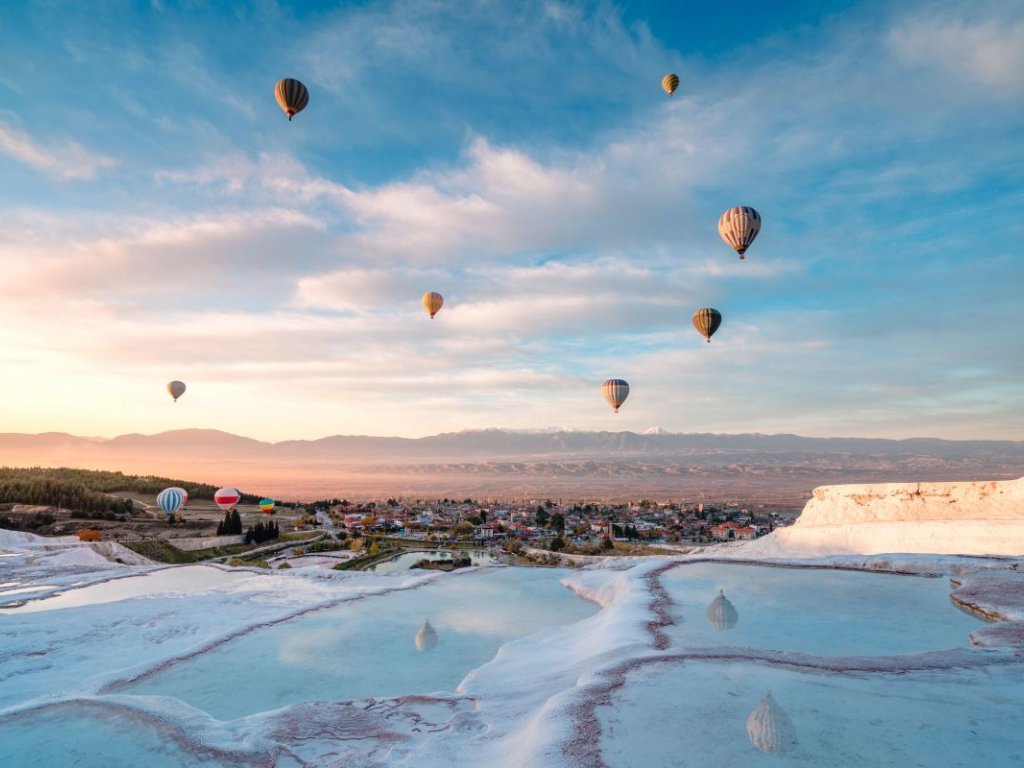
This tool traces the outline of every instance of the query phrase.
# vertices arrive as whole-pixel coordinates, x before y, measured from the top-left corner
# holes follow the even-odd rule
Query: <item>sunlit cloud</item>
[[[114,168],[116,164],[112,158],[88,150],[77,142],[70,139],[59,141],[41,141],[29,133],[7,123],[0,122],[0,152],[18,161],[59,179],[71,181],[91,179],[101,171]]]

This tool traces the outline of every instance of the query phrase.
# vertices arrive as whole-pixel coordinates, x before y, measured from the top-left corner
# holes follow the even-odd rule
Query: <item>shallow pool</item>
[[[666,629],[674,646],[727,645],[802,652],[819,655],[897,654],[968,646],[968,635],[982,624],[953,606],[949,599],[950,587],[947,579],[807,568],[784,568],[712,563],[697,563],[679,566],[665,573],[661,580],[673,602],[672,615],[677,624]],[[728,629],[722,621],[717,626],[707,612],[720,589],[735,611],[735,625]]]
[[[52,768],[56,766],[73,766],[80,768],[196,768],[237,764],[231,754],[196,755],[179,745],[175,728],[140,720],[130,712],[120,712],[102,707],[74,704],[65,704],[15,717],[0,720],[0,765],[11,768]]]
[[[1024,765],[1024,740],[1019,725],[1024,706],[1024,665],[887,674],[849,674],[792,671],[754,663],[683,662],[651,664],[629,675],[626,682],[597,713],[601,728],[601,746],[606,764],[620,768],[648,768],[655,765],[708,767],[715,766],[928,766],[959,767]],[[771,734],[785,731],[778,726],[748,733],[748,719],[770,692],[777,712],[788,721],[793,739],[772,752]]]
[[[451,560],[453,556],[452,551],[431,551],[409,552],[400,555],[393,559],[379,563],[366,570],[381,573],[390,573],[409,569],[414,564],[422,560],[438,561]],[[458,555],[469,555],[473,566],[490,566],[500,564],[496,556],[485,550],[475,550],[471,551],[458,551]]]
[[[170,593],[192,593],[196,591],[218,587],[240,578],[251,576],[247,571],[228,571],[209,566],[181,566],[159,570],[149,573],[119,578],[88,586],[70,589],[55,595],[2,610],[8,613],[30,613],[114,602],[133,598]]]
[[[549,569],[501,569],[473,571],[442,577],[427,586],[349,602],[243,635],[199,656],[186,660],[118,690],[123,693],[172,695],[223,720],[307,701],[356,699],[453,690],[469,671],[491,659],[503,643],[549,627],[575,622],[596,612],[597,608],[560,584],[560,573]],[[416,635],[428,619],[438,639],[433,649],[418,650]]]

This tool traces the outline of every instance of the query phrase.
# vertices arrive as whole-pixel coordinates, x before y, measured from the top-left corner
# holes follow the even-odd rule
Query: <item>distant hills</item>
[[[679,497],[693,494],[804,497],[817,485],[854,482],[1016,478],[1024,474],[1024,441],[953,441],[925,438],[902,440],[847,438],[812,438],[793,435],[668,433],[654,428],[646,433],[484,429],[440,434],[421,438],[340,436],[269,443],[215,430],[185,429],[151,435],[129,434],[110,439],[79,437],[62,433],[0,434],[0,464],[8,466],[59,466],[190,477],[216,484],[245,484],[267,489],[283,497],[482,495],[486,496]]]

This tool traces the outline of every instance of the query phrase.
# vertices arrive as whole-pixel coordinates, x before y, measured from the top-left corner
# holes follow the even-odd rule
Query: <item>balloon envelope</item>
[[[239,503],[241,494],[237,489],[230,487],[226,487],[218,490],[214,495],[214,501],[223,511],[231,511]]]
[[[718,225],[719,234],[739,255],[741,259],[745,258],[745,253],[758,234],[761,227],[761,218],[759,213],[750,206],[738,206],[729,209],[721,215]]]
[[[259,503],[260,510],[266,514],[269,514],[273,512],[275,508],[275,501],[271,499],[262,499]]]
[[[679,76],[673,73],[669,73],[664,76],[662,80],[662,88],[671,96],[679,86]]]
[[[436,292],[425,292],[422,298],[422,303],[425,309],[428,313],[432,320],[444,304],[442,295]]]
[[[187,493],[184,489],[177,487],[171,487],[163,490],[158,494],[156,499],[158,507],[166,514],[170,516],[174,514],[187,502]]]
[[[166,386],[167,390],[171,395],[175,402],[186,390],[186,386],[183,382],[176,380],[172,380]]]
[[[629,385],[626,381],[619,379],[610,379],[605,381],[602,387],[602,392],[605,399],[617,414],[619,408],[629,395]]]
[[[710,343],[711,337],[721,325],[722,318],[721,314],[718,310],[711,308],[703,308],[696,311],[692,317],[692,322],[694,326],[705,338],[708,343]]]
[[[290,78],[284,78],[275,85],[275,96],[278,103],[288,116],[290,122],[293,116],[304,109],[307,105],[309,100],[308,90],[300,81]]]

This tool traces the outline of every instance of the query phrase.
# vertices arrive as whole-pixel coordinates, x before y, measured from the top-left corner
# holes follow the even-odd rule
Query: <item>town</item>
[[[514,549],[518,544],[568,553],[596,554],[613,549],[617,543],[656,546],[660,544],[704,544],[722,541],[755,539],[791,522],[799,512],[799,507],[775,506],[752,502],[658,502],[645,499],[634,502],[613,504],[558,500],[482,501],[471,499],[406,500],[390,498],[383,502],[353,502],[336,498],[305,505],[321,519],[326,515],[341,532],[357,537],[388,536],[434,543],[463,542]]]

